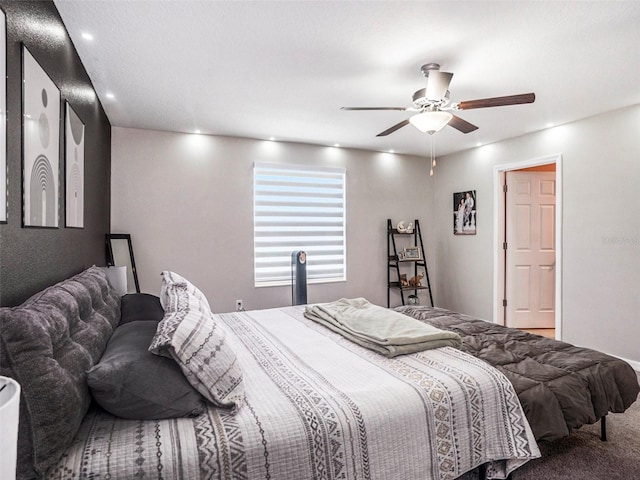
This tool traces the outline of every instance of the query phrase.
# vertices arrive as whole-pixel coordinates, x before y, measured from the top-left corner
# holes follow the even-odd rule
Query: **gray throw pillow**
[[[144,293],[136,293],[132,294],[127,294],[121,297],[121,311],[120,326],[133,321],[142,320],[154,320],[158,322],[162,320],[164,315],[164,311],[160,303],[160,299],[156,296]]]
[[[158,322],[141,320],[128,323],[120,326],[115,330],[99,363],[89,370],[87,381],[95,399],[100,406],[113,415],[123,418],[141,420],[196,416],[204,411],[204,398],[190,384],[174,360],[164,357],[160,357],[149,352],[148,348],[157,329]]]

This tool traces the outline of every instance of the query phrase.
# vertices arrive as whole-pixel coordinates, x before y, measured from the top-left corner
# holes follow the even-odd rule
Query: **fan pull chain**
[[[434,142],[434,138],[433,134],[430,134],[431,142],[431,146],[430,157],[431,161],[430,176],[434,176],[434,170],[433,170],[436,165],[435,154]]]

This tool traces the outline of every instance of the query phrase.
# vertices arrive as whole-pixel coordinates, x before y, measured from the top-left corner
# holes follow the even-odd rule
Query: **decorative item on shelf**
[[[420,301],[418,296],[414,294],[412,294],[408,296],[408,305],[420,305]]]
[[[397,224],[396,228],[399,233],[406,233],[406,228],[404,225],[404,221],[402,221]]]
[[[422,278],[424,278],[424,274],[419,274],[415,276],[414,276],[410,279],[409,280],[409,285],[412,287],[420,287],[422,286],[421,283]]]
[[[403,251],[401,251],[397,253],[397,256],[398,260],[403,260],[405,259],[405,255]]]
[[[420,247],[414,246],[410,247],[405,247],[404,250],[404,255],[405,259],[410,260],[420,260],[421,256]]]
[[[414,228],[413,223],[414,222],[409,222],[405,230],[405,233],[413,233]]]
[[[407,275],[405,274],[401,274],[400,277],[400,283],[401,287],[408,287],[409,285],[408,281],[407,280]]]

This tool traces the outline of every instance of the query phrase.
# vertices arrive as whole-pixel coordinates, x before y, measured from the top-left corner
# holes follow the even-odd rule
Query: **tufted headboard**
[[[91,397],[86,380],[86,371],[98,362],[112,333],[120,320],[120,297],[110,285],[103,270],[94,266],[33,296],[18,307],[0,309],[0,374],[14,378],[22,387],[18,449],[18,478],[25,479],[43,475],[70,444],[91,402]]]

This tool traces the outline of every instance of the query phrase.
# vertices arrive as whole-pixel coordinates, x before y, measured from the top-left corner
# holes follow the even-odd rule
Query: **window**
[[[281,164],[255,163],[254,168],[254,256],[255,286],[287,285],[291,283],[291,252],[301,249],[307,253],[307,280],[311,283],[346,281],[345,198],[345,172],[344,168],[314,167]]]

